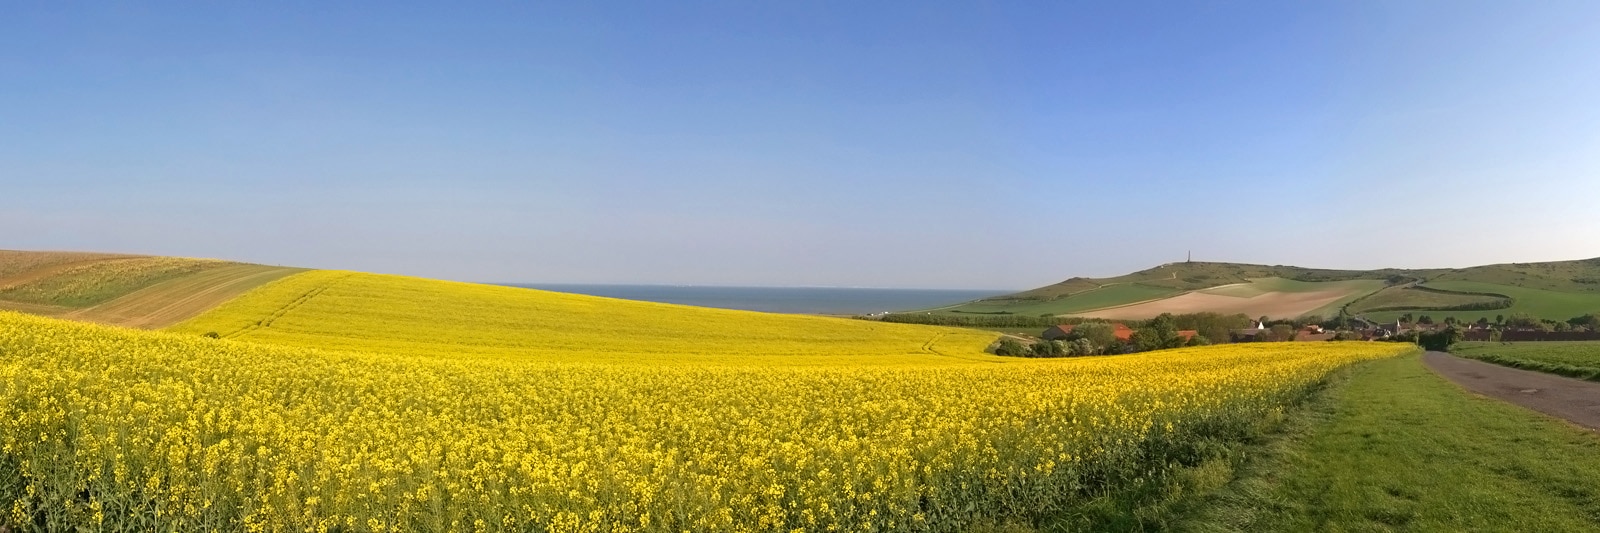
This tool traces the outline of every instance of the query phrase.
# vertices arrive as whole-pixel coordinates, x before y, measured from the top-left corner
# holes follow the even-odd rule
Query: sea
[[[858,315],[934,308],[1012,292],[1003,290],[888,289],[878,288],[790,287],[732,287],[710,286],[550,284],[504,284],[510,286],[625,299],[708,307],[780,313],[846,315]]]

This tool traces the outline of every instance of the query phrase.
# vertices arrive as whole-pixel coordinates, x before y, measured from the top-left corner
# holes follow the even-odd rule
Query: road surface
[[[1422,358],[1424,364],[1437,374],[1473,392],[1519,405],[1572,423],[1593,430],[1600,431],[1600,383],[1580,380],[1544,373],[1517,369],[1459,357],[1440,352],[1426,352]]]

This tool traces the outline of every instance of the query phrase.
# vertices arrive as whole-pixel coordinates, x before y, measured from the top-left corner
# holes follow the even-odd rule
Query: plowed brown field
[[[1073,315],[1094,318],[1138,320],[1151,318],[1164,313],[1178,314],[1204,312],[1214,312],[1226,314],[1243,313],[1251,317],[1292,318],[1306,314],[1335,302],[1352,294],[1352,290],[1340,289],[1314,292],[1270,292],[1251,297],[1241,297],[1201,292],[1192,292],[1169,298],[1125,306],[1097,310]]]

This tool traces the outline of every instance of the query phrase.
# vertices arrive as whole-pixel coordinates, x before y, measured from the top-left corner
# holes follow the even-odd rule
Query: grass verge
[[[1292,446],[1296,436],[1310,434],[1314,413],[1326,409],[1333,391],[1346,381],[1355,367],[1348,367],[1331,373],[1327,379],[1291,397],[1285,408],[1268,412],[1264,417],[1225,417],[1192,422],[1204,426],[1184,433],[1189,436],[1182,440],[1154,439],[1144,444],[1142,455],[1164,465],[1107,477],[1116,481],[1103,487],[1084,487],[1088,497],[1032,524],[1006,523],[981,524],[968,533],[1023,533],[1085,531],[1172,531],[1190,527],[1239,480],[1259,474],[1264,457],[1273,457]]]
[[[1178,531],[1600,531],[1600,488],[1591,481],[1600,476],[1600,438],[1583,430],[1503,402],[1471,395],[1428,371],[1416,355],[1359,364],[1306,406],[1301,417],[1286,424],[1280,437],[1254,449],[1231,483],[1207,496],[1192,515],[1174,524]]]
[[[1548,373],[1592,381],[1600,381],[1600,341],[1577,341],[1573,342],[1519,342],[1515,343],[1469,342],[1459,343],[1451,348],[1451,352],[1457,355],[1509,367]]]

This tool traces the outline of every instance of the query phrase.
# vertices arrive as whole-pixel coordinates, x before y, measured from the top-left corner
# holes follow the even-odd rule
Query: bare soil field
[[[1226,314],[1243,313],[1251,317],[1292,318],[1306,314],[1334,303],[1351,295],[1352,291],[1348,287],[1323,291],[1301,292],[1270,292],[1251,297],[1242,297],[1202,292],[1192,292],[1165,299],[1074,314],[1080,317],[1135,320],[1152,318],[1163,313],[1181,314],[1185,313],[1214,312]]]

